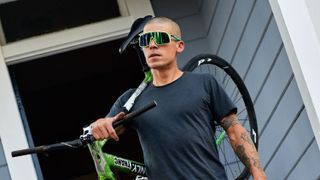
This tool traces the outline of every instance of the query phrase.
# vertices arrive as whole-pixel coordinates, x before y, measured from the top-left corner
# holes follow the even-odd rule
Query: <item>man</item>
[[[153,76],[153,80],[137,99],[133,108],[133,110],[145,105],[152,100],[156,100],[158,105],[157,107],[141,115],[126,126],[136,130],[140,140],[143,152],[145,164],[147,168],[148,179],[227,179],[223,166],[220,162],[214,139],[214,120],[221,125],[225,130],[237,155],[250,171],[254,179],[266,179],[265,175],[260,165],[258,154],[248,132],[242,126],[239,122],[236,115],[236,109],[230,100],[213,77],[207,74],[196,74],[179,70],[177,63],[177,54],[181,53],[184,49],[185,44],[181,39],[181,32],[179,26],[170,19],[162,17],[156,17],[151,20],[145,25],[143,33],[139,39],[139,43],[143,50],[147,63],[151,70]],[[111,123],[123,118],[124,113],[120,112],[123,105],[133,92],[132,88],[118,98],[106,118],[101,118],[91,124],[92,132],[93,136],[99,140],[111,137],[118,142],[118,134],[123,133],[124,127],[114,130]]]

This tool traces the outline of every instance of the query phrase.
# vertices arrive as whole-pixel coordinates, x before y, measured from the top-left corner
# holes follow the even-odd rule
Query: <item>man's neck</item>
[[[176,80],[180,77],[182,76],[183,72],[180,70],[176,68],[176,69],[158,70],[153,69],[151,70],[153,75],[153,85],[156,86],[162,86],[170,83]]]

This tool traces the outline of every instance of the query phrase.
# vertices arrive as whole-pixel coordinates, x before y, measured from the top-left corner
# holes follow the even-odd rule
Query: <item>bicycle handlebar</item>
[[[55,150],[70,148],[78,148],[83,146],[80,140],[81,139],[77,139],[72,141],[62,142],[58,143],[49,145],[44,145],[32,148],[30,148],[14,151],[11,153],[13,158],[14,157],[30,154],[37,153],[43,153]]]
[[[113,127],[115,128],[119,126],[124,124],[132,119],[145,112],[156,106],[157,104],[155,100],[153,100],[153,101],[149,103],[149,104],[145,106],[140,109],[139,109],[127,114],[124,118],[120,120],[113,123]]]
[[[90,133],[85,136],[81,135],[80,138],[75,140],[48,145],[39,146],[37,147],[24,149],[20,150],[12,151],[11,155],[14,157],[31,154],[36,153],[43,153],[55,150],[71,148],[73,148],[86,147],[84,146],[90,143],[90,144],[96,140],[94,138]],[[126,123],[141,114],[153,108],[157,105],[156,101],[152,101],[147,105],[124,116],[124,118],[120,120],[113,123],[113,127],[115,128]]]

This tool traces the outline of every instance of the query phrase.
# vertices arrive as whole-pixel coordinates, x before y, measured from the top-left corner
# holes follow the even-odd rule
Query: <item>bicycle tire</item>
[[[215,78],[225,90],[233,102],[238,108],[237,117],[238,115],[239,120],[249,133],[257,149],[258,149],[258,129],[257,124],[256,117],[253,104],[249,93],[242,79],[233,67],[226,61],[220,57],[215,55],[209,54],[201,54],[192,58],[182,69],[184,71],[200,72],[209,73],[215,76]],[[249,172],[237,157],[232,148],[230,142],[227,138],[223,138],[222,142],[217,147],[219,154],[220,159],[227,173],[228,179],[235,179],[240,180],[249,178]],[[217,126],[216,130],[216,134],[223,132],[222,127]]]

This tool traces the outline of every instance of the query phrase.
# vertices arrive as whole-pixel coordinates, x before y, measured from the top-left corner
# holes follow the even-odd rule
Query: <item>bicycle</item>
[[[237,114],[242,125],[248,130],[255,145],[258,149],[258,131],[253,104],[247,89],[243,81],[236,71],[228,62],[217,56],[209,54],[202,54],[191,59],[183,68],[184,71],[203,72],[212,74],[222,85],[227,93],[240,110]],[[90,127],[83,128],[83,134],[76,140],[49,145],[15,151],[11,152],[13,157],[34,153],[43,153],[56,150],[70,148],[88,147],[92,156],[98,176],[100,180],[116,180],[112,168],[124,173],[136,174],[136,179],[147,179],[146,174],[146,167],[141,163],[102,152],[102,148],[108,140],[98,141],[94,141]],[[134,48],[138,55],[145,77],[138,87],[123,107],[123,111],[128,113],[124,119],[113,124],[116,127],[127,122],[131,119],[148,110],[156,106],[156,102],[152,102],[142,109],[129,113],[132,106],[135,100],[152,79],[151,72],[147,65],[142,52],[138,44],[138,38],[143,29],[144,24],[152,18],[151,16],[137,19],[132,26],[128,37],[118,50],[122,53],[130,46]],[[249,177],[249,172],[240,161],[234,153],[232,149],[229,141],[222,128],[218,126],[216,129],[216,144],[218,148],[220,160],[222,161],[229,179],[245,179]]]

